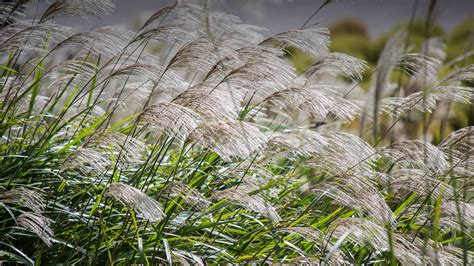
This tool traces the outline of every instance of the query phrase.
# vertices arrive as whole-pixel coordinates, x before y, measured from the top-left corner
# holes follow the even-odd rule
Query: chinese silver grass
[[[284,54],[280,49],[275,48],[271,47],[259,46],[248,46],[236,50],[224,57],[214,64],[210,71],[206,74],[205,81],[213,83],[217,83],[221,81],[234,70],[245,65],[247,63],[255,61],[269,62],[275,65],[279,65],[282,67],[288,67],[287,62],[282,58]]]
[[[0,144],[7,145],[11,142],[24,141],[29,145],[36,142],[36,141],[40,140],[40,136],[36,135],[30,135],[27,128],[37,126],[46,126],[48,125],[44,119],[40,119],[37,121],[26,121],[24,124],[10,127],[3,132],[3,134],[0,138]],[[18,107],[15,111],[27,112],[27,104]],[[39,112],[35,104],[32,110],[34,112]],[[25,136],[28,136],[28,139],[25,139]]]
[[[439,144],[438,148],[442,150],[447,153],[453,153],[453,158],[461,158],[463,154],[467,152],[471,152],[474,141],[474,126],[469,126],[460,129],[451,133]]]
[[[111,133],[104,132],[102,133],[96,133],[88,138],[83,145],[69,155],[64,161],[61,167],[61,172],[69,171],[75,171],[87,176],[90,175],[97,175],[102,174],[115,165],[122,169],[126,169],[135,166],[140,163],[146,146],[140,141],[117,132]]]
[[[220,12],[210,11],[207,6],[188,2],[179,1],[176,4],[168,6],[154,13],[143,25],[142,30],[143,31],[164,26],[177,25],[177,23],[181,23],[184,25],[189,25],[190,32],[194,34],[199,30],[204,29],[209,33],[218,35],[231,29],[237,24],[241,22],[238,17]]]
[[[115,7],[115,3],[111,0],[55,0],[41,16],[40,23],[50,20],[56,17],[74,16],[75,17],[96,17],[100,18],[104,15],[111,14]]]
[[[175,25],[166,25],[160,26],[156,28],[152,28],[145,31],[140,32],[134,39],[135,42],[145,40],[154,40],[162,42],[166,44],[174,45],[177,44],[184,44],[192,41],[197,38],[204,33],[198,31],[189,24],[177,24]]]
[[[212,40],[207,37],[201,37],[184,45],[178,51],[171,60],[168,67],[170,68],[189,69],[198,73],[206,74],[216,65],[218,61],[227,58],[235,58],[239,56],[237,50],[249,45],[255,45],[260,35],[258,32],[262,29],[248,25],[237,25],[233,29],[223,33],[219,38]]]
[[[241,21],[240,18],[234,15],[218,11],[214,11],[206,10],[207,11],[201,14],[201,28],[207,29],[206,30],[207,35],[211,37],[211,38],[215,38],[233,30],[235,30],[237,25],[241,25]]]
[[[51,246],[54,233],[50,226],[53,222],[52,220],[42,215],[37,213],[26,212],[21,214],[17,217],[16,221],[18,225],[35,234],[43,241],[46,245]]]
[[[432,91],[432,92],[438,100],[450,100],[454,102],[469,104],[473,102],[474,91],[474,87],[456,86],[436,86]]]
[[[365,219],[355,218],[349,218],[345,219],[338,219],[335,223],[335,227],[332,235],[337,238],[345,237],[349,242],[362,246],[363,246],[367,243],[379,253],[385,252],[390,250],[388,232],[385,228],[375,223]],[[429,245],[424,245],[423,240],[413,236],[413,240],[409,240],[406,235],[394,233],[392,237],[394,255],[399,262],[403,264],[429,264],[434,262],[434,248]],[[449,253],[445,253],[439,250],[440,254],[441,255],[454,260],[452,261],[459,261],[459,259]],[[425,256],[426,252],[427,252],[432,254]],[[427,249],[424,253],[422,249]]]
[[[253,153],[262,149],[267,141],[267,137],[254,125],[248,122],[236,121],[227,121],[211,121],[200,124],[189,136],[189,141],[196,142],[220,155],[224,161],[230,161],[234,158],[246,158]]]
[[[329,115],[343,121],[348,122],[353,120],[359,115],[361,111],[360,102],[346,99],[341,97],[333,97],[335,96],[331,97],[334,99],[335,103],[330,109]]]
[[[314,256],[310,256],[306,254],[305,255],[299,256],[291,260],[291,263],[295,265],[315,266],[319,266],[320,265],[319,261],[323,260],[322,259],[318,257]],[[343,264],[341,261],[340,264]],[[334,263],[337,264],[337,262]]]
[[[171,250],[171,254],[173,254],[176,258],[177,256],[177,263],[183,265],[188,265],[191,260],[193,263],[193,265],[204,266],[206,265],[201,257],[197,255],[186,251],[180,250]]]
[[[22,86],[21,80],[17,82],[6,84],[2,92],[0,92],[0,101],[5,107],[12,103],[15,107],[10,111],[17,115],[28,112],[31,107],[31,110],[39,113],[42,112],[49,102],[50,102],[51,98],[45,95],[36,95],[34,103],[30,106],[32,97],[31,94],[22,95],[27,92],[28,87],[34,83],[27,79]],[[40,122],[44,122],[44,120],[40,118]]]
[[[145,38],[157,40],[172,44],[179,43],[187,43],[201,36],[208,35],[211,39],[214,35],[218,35],[232,28],[236,24],[241,21],[236,17],[219,12],[212,12],[200,5],[188,3],[178,3],[175,5],[167,7],[157,12],[149,18],[140,31],[137,40]]]
[[[469,202],[458,201],[450,200],[452,201],[442,202],[440,208],[443,216],[447,219],[454,221],[459,224],[460,223],[459,218],[463,219],[463,222],[467,228],[471,228],[471,231],[474,224],[474,205]]]
[[[59,64],[52,67],[50,71],[54,73],[54,72],[60,74],[59,76],[68,75],[69,78],[74,76],[75,78],[79,75],[83,75],[86,77],[80,80],[84,82],[88,80],[86,79],[91,79],[94,74],[98,71],[98,67],[96,64],[82,60],[77,59],[68,60],[64,61]]]
[[[237,24],[227,31],[223,32],[215,42],[217,42],[219,46],[224,47],[230,47],[234,50],[251,46],[254,46],[263,41],[263,36],[262,32],[266,31],[266,29],[261,27],[245,24]]]
[[[241,92],[225,88],[224,84],[215,88],[211,85],[200,83],[184,91],[173,99],[173,103],[186,107],[201,115],[202,117],[211,118],[219,118],[236,119],[241,109],[242,109],[241,104],[243,97],[244,97]]]
[[[372,176],[374,172],[374,162],[378,157],[375,149],[369,144],[357,136],[349,133],[341,132],[321,132],[322,137],[324,137],[327,143],[322,153],[312,159],[309,163],[314,167],[323,173],[325,172],[330,174],[339,175],[352,174],[366,176]]]
[[[395,67],[395,68],[400,69],[404,71],[409,75],[414,76],[421,76],[427,78],[435,77],[437,73],[437,69],[441,62],[437,59],[421,54],[414,53],[410,53],[401,55]]]
[[[274,46],[280,48],[285,49],[291,46],[297,47],[299,49],[316,57],[324,55],[328,52],[328,48],[330,41],[330,34],[328,29],[324,28],[305,28],[307,29],[289,31],[280,33],[272,36],[268,38],[261,42],[261,45]]]
[[[268,154],[268,156],[272,157],[279,154],[284,158],[293,158],[294,155],[305,157],[309,157],[320,154],[325,146],[328,144],[324,137],[322,137],[320,133],[310,130],[306,130],[297,130],[285,132],[285,131],[273,133],[269,138],[265,150],[265,154]]]
[[[367,97],[367,93],[361,87],[356,84],[352,83],[341,82],[335,81],[334,84],[317,81],[313,80],[309,80],[304,77],[300,77],[294,80],[294,86],[299,86],[320,91],[328,95],[336,96],[351,100],[357,102],[359,102],[358,105],[362,105],[363,101]]]
[[[246,193],[233,188],[232,188],[214,193],[213,197],[219,200],[225,199],[244,208],[248,209],[257,213],[267,218],[271,221],[275,223],[280,222],[281,218],[274,208],[269,204],[261,197],[257,195],[253,195],[251,196]]]
[[[56,96],[57,92],[57,88],[53,89],[48,87],[41,89],[36,96],[34,102],[32,102],[32,94],[28,93],[28,89],[35,85],[35,81],[32,79],[26,78],[21,74],[13,75],[3,83],[3,88],[0,94],[0,101],[4,107],[11,105],[11,110],[12,114],[18,115],[29,111],[30,108],[37,113],[42,113]],[[52,74],[47,74],[46,80],[51,80],[56,76]],[[40,122],[44,122],[44,120],[40,118]]]
[[[88,95],[84,92],[80,97],[78,101],[74,102],[68,106],[68,108],[66,113],[63,118],[69,120],[73,119],[77,120],[87,116],[87,117],[91,117],[98,118],[104,115],[106,112],[103,107],[99,104],[96,104],[91,106],[87,106],[87,99]],[[93,95],[92,99],[97,96],[93,92],[92,97]],[[86,109],[90,109],[89,110],[85,112]]]
[[[414,241],[419,248],[419,251],[423,251],[427,242],[429,246],[428,251],[428,258],[433,265],[438,263],[442,265],[456,264],[457,265],[467,262],[472,262],[474,257],[473,258],[473,253],[467,250],[466,253],[466,260],[464,260],[462,255],[458,252],[459,250],[458,248],[448,245],[444,246],[430,239],[425,240],[417,237]]]
[[[0,191],[0,202],[14,204],[27,208],[36,213],[41,213],[45,210],[45,205],[44,201],[42,197],[38,192],[25,188],[21,187],[17,187],[9,190],[4,191]]]
[[[452,133],[442,141],[438,147],[442,152],[444,152],[449,163],[452,165],[454,173],[455,173],[467,176],[472,176],[474,172],[474,160],[472,159],[474,154],[474,127],[470,126],[471,127],[466,127]]]
[[[258,100],[272,93],[285,88],[289,84],[291,83],[295,76],[293,67],[278,60],[260,60],[259,59],[250,61],[228,73],[218,84],[225,84],[229,90],[242,90],[257,94],[256,95]]]
[[[380,252],[382,252],[388,249],[388,237],[386,233],[386,229],[378,224],[371,221],[367,219],[355,218],[348,218],[344,219],[337,219],[333,225],[332,236],[339,239],[346,235],[346,240],[362,246],[367,243],[370,243],[372,247]]]
[[[67,47],[73,47],[80,48],[75,51],[80,51],[84,50],[93,54],[108,58],[111,58],[120,53],[132,40],[133,34],[130,30],[120,27],[106,26],[93,31],[77,33],[65,39],[56,45],[53,50],[58,50]]]
[[[465,60],[473,56],[474,56],[474,51],[466,51],[466,52],[458,56],[457,56],[451,60],[445,63],[444,66],[446,69],[450,68],[459,64]],[[451,73],[453,73],[452,71]]]
[[[443,152],[433,145],[419,140],[410,140],[408,141],[401,141],[393,144],[380,150],[381,155],[389,159],[394,163],[402,167],[418,169],[422,169],[430,173],[444,174],[449,169],[449,165]]]
[[[213,67],[220,57],[226,54],[220,54],[227,51],[221,51],[220,47],[216,47],[207,37],[201,37],[184,45],[178,51],[170,61],[168,68],[185,69],[190,70],[199,73],[207,73]]]
[[[203,146],[215,151],[227,162],[212,163],[210,169],[217,171],[216,179],[218,188],[239,182],[239,195],[229,196],[230,201],[277,222],[279,214],[260,196],[250,196],[249,192],[279,197],[287,188],[287,179],[299,174],[298,167],[308,168],[316,177],[310,181],[316,183],[318,192],[333,199],[327,202],[357,210],[356,216],[381,223],[395,225],[394,218],[383,197],[387,191],[378,188],[373,175],[386,176],[381,184],[390,183],[389,191],[394,190],[401,195],[413,191],[423,196],[430,194],[435,198],[443,197],[439,219],[440,231],[449,233],[459,230],[460,219],[471,219],[471,207],[460,201],[462,214],[457,213],[456,205],[445,205],[454,194],[453,189],[444,180],[445,173],[431,172],[412,164],[407,166],[397,162],[393,173],[378,173],[380,155],[363,140],[350,134],[301,130],[283,131],[279,128],[273,133],[262,134],[255,124],[236,121],[243,103],[251,97],[258,102],[274,94],[279,95],[282,102],[272,104],[275,109],[285,107],[286,101],[291,102],[288,106],[299,111],[314,108],[313,113],[320,117],[350,121],[360,113],[358,101],[344,99],[348,91],[335,86],[316,84],[303,78],[296,80],[294,71],[286,60],[284,54],[287,47],[292,46],[302,49],[313,49],[312,54],[317,61],[311,70],[316,78],[328,74],[341,75],[353,79],[359,79],[362,74],[362,62],[341,54],[329,54],[326,48],[311,47],[303,40],[308,37],[301,31],[295,31],[261,41],[260,29],[241,24],[234,16],[225,17],[222,13],[208,11],[209,7],[180,2],[176,5],[166,9],[152,18],[138,34],[142,34],[140,43],[127,33],[120,46],[125,48],[108,47],[110,43],[98,41],[108,54],[101,54],[101,63],[94,64],[96,54],[87,52],[95,47],[83,47],[94,41],[94,34],[77,43],[63,46],[76,46],[80,48],[66,56],[74,58],[63,65],[50,65],[55,60],[63,60],[63,54],[52,54],[44,63],[40,90],[33,109],[34,119],[43,120],[36,112],[42,110],[47,102],[67,84],[70,78],[74,78],[69,89],[77,88],[80,92],[79,102],[69,107],[61,122],[67,124],[69,129],[63,130],[53,137],[52,145],[58,140],[62,143],[53,149],[64,147],[64,140],[75,138],[77,120],[69,121],[76,114],[89,108],[85,103],[88,88],[83,88],[96,74],[98,90],[105,90],[100,99],[96,93],[91,91],[92,100],[98,103],[93,109],[109,104],[106,110],[110,111],[112,106],[138,113],[139,122],[148,126],[141,137],[149,138],[155,131],[164,135],[201,144],[195,145],[183,155],[181,167],[204,174],[201,167],[193,165]],[[127,163],[144,163],[140,161],[145,145],[120,133],[95,133],[74,151],[69,148],[63,156],[68,156],[59,174],[75,179],[80,178],[79,182],[89,182],[85,178],[111,174],[108,170],[115,166],[123,167]],[[465,103],[472,103],[472,89],[455,83],[459,80],[469,80],[473,68],[466,68],[450,74],[438,85],[424,90],[425,94],[418,93],[402,98],[383,100],[381,109],[393,117],[410,110],[430,111],[435,109],[438,101],[445,99]],[[436,264],[460,263],[461,252],[451,252],[439,243],[425,242],[418,238],[395,233],[393,237],[396,258],[403,264]],[[470,156],[472,143],[459,135],[445,141],[438,149],[443,153],[449,167],[455,167],[453,176],[471,177]],[[7,95],[0,93],[9,102],[34,82],[32,77],[21,76],[34,70],[41,58],[27,55],[13,66],[19,72],[10,76],[15,82],[2,78],[0,85],[12,91]],[[393,62],[387,75],[387,81],[393,68],[402,68],[410,74],[421,76],[434,73],[437,62],[428,57],[416,54],[403,55],[401,45]],[[149,199],[141,200],[144,193],[122,183],[117,187],[111,186],[106,189],[109,197],[115,189],[122,191],[128,195],[115,192],[115,198],[131,208],[136,209],[144,218],[160,219],[163,215],[143,215],[142,209],[149,209],[153,207],[139,205]],[[2,143],[19,142],[23,144],[35,143],[36,139],[28,137],[29,128],[38,126],[38,130],[49,129],[50,118],[37,122],[15,125],[3,132]],[[380,258],[385,258],[389,240],[388,235],[381,234],[384,244],[375,241],[375,252],[371,252],[369,245],[364,241],[359,242],[370,250],[357,253],[359,247],[343,244],[342,248],[354,262],[359,258],[368,258],[367,263],[377,263]],[[169,190],[171,195],[179,195],[190,205],[196,203],[195,209],[206,209],[210,204],[197,190],[183,183],[172,184],[163,191]],[[164,47],[159,43],[161,60],[139,49],[141,44],[153,39],[167,39],[180,41],[176,47]],[[223,256],[212,254],[210,258],[233,261],[242,258],[229,256],[221,248],[221,244],[228,244],[219,237],[232,240],[220,232],[214,232],[216,237],[212,245],[204,243],[206,250],[203,254],[208,255],[207,247],[220,252]],[[167,151],[157,173],[146,173],[160,177],[174,167],[174,150]],[[322,248],[318,245],[301,248],[299,241],[295,243],[284,242],[291,250],[287,262],[294,258],[293,252],[304,254],[310,250]],[[414,218],[414,224],[429,228],[423,223],[432,221],[432,205]],[[181,254],[183,258],[192,258],[193,254],[187,251],[195,248],[186,244],[174,246],[171,254]],[[302,235],[311,242],[312,232],[316,243],[316,235],[310,228],[296,227],[293,231]],[[32,98],[25,97],[11,112],[24,112]],[[3,36],[11,36],[31,25],[25,25],[2,30]],[[285,157],[284,165],[267,161],[268,157],[279,157]],[[311,159],[305,164],[289,162],[297,156]],[[281,201],[293,208],[291,198],[293,194],[282,196]],[[346,262],[337,250],[328,262],[331,262],[336,255],[338,264]],[[175,229],[163,224],[167,235],[176,235]],[[308,92],[291,91],[297,82]],[[136,169],[120,172],[122,181]],[[341,123],[334,122],[326,127],[341,130]],[[385,90],[381,95],[395,95],[384,82]],[[306,106],[309,97],[317,98],[312,106]],[[7,118],[7,127],[11,121],[16,124],[16,116]],[[44,43],[34,51],[49,50]],[[263,156],[251,156],[265,147]],[[138,237],[138,250],[146,239]],[[92,121],[86,119],[80,127],[87,127]],[[178,51],[174,59],[165,55],[168,51],[172,57],[174,51]],[[306,182],[304,173],[296,183]],[[123,130],[136,130],[125,123]],[[327,243],[330,249],[341,246],[337,244]],[[261,255],[267,251],[263,249],[255,259],[260,261]],[[324,254],[316,254],[318,261],[324,259]],[[120,33],[111,33],[115,39],[121,38]],[[393,198],[389,192],[388,200],[398,200],[397,195]],[[37,213],[41,208],[34,210],[25,203],[25,207]],[[189,36],[178,36],[185,31],[189,31]],[[292,226],[281,230],[290,233]],[[452,258],[444,251],[457,254]],[[204,153],[203,164],[209,164]],[[258,242],[251,242],[249,248],[253,248]],[[247,216],[234,216],[245,221]],[[99,249],[98,256],[102,257],[105,253]],[[79,61],[87,54],[87,62]],[[221,199],[231,190],[224,190]],[[188,43],[179,50],[181,42]],[[242,129],[249,124],[252,130]],[[236,224],[229,224],[235,228],[242,229]],[[105,64],[102,57],[110,57]],[[178,213],[179,218],[189,215]],[[471,226],[470,221],[465,221],[466,226]],[[72,90],[65,90],[68,97]],[[15,149],[14,144],[6,149]],[[28,174],[37,174],[35,169]],[[137,203],[128,197],[137,198]],[[178,31],[177,27],[182,27],[183,32]],[[248,250],[242,250],[243,257]],[[16,199],[14,194],[7,197]],[[400,221],[407,219],[404,214]],[[63,100],[56,105],[61,107]],[[64,172],[71,169],[77,172]],[[468,180],[460,185],[469,184]],[[0,193],[0,202],[4,195]],[[364,226],[368,232],[370,226]],[[171,149],[180,148],[172,145]],[[287,211],[286,204],[282,211]],[[322,209],[322,216],[327,211]],[[65,227],[71,228],[68,222]],[[154,178],[146,181],[154,182]],[[432,258],[424,258],[422,254]],[[200,217],[194,221],[200,222]],[[99,203],[98,208],[104,207]],[[179,35],[172,36],[173,32]],[[209,213],[212,220],[213,214]],[[189,84],[185,80],[191,80]]]
[[[364,114],[362,118],[362,125],[364,122],[366,117],[372,113],[374,136],[375,137],[378,128],[379,102],[385,92],[386,88],[389,84],[388,83],[391,72],[396,65],[399,58],[403,53],[404,49],[404,42],[407,37],[407,33],[403,31],[397,33],[390,38],[385,45],[378,59],[376,68],[377,72],[373,76],[374,81],[369,93],[371,97],[368,97]]]
[[[150,197],[143,192],[132,186],[122,183],[116,183],[108,185],[105,195],[119,201],[126,206],[133,209],[139,213],[144,219],[152,221],[156,221],[161,220],[163,216],[163,212],[159,203],[155,200]]]
[[[263,62],[271,61],[275,64],[280,64],[284,65],[288,63],[283,59],[284,55],[283,51],[277,48],[258,45],[249,45],[235,50],[235,53],[230,54],[220,60],[216,65],[221,65],[221,67],[213,69],[218,72],[223,71],[226,73],[226,69],[232,70],[244,65],[246,63],[253,61],[265,61]],[[210,76],[210,74],[207,75]]]
[[[460,230],[472,231],[474,224],[473,220],[474,214],[474,206],[473,204],[461,201],[448,200],[442,201],[439,207],[439,215],[438,222],[439,226],[438,230],[448,233],[453,231]],[[429,205],[414,204],[408,208],[407,207],[406,215],[415,216],[414,222],[418,225],[426,225],[433,221],[434,207]],[[462,221],[459,221],[461,217]]]
[[[367,67],[366,63],[364,61],[354,57],[341,53],[333,52],[335,53],[330,53],[324,56],[309,67],[305,71],[309,77],[309,78],[318,77],[322,78],[328,75],[333,76],[342,75],[347,78],[354,80],[362,80],[362,76]]]
[[[407,37],[407,33],[403,31],[397,33],[390,38],[385,45],[379,58],[377,64],[377,68],[376,79],[377,85],[382,90],[386,83],[390,73],[397,64],[401,57],[403,53],[405,40]]]
[[[22,9],[22,5],[18,3],[14,2],[2,2],[2,4],[0,7],[0,28],[4,27],[5,25],[12,24],[16,22],[17,18],[24,15],[24,13]]]
[[[309,255],[303,255],[305,256],[300,256],[295,258],[291,260],[292,265],[300,265],[313,266],[326,265],[325,263],[324,265],[325,258],[323,257],[317,257]],[[351,265],[352,263],[343,256],[341,252],[333,252],[331,256],[328,261],[328,265]]]
[[[61,167],[59,172],[71,171],[75,171],[87,176],[94,175],[98,175],[103,173],[107,170],[112,166],[112,160],[104,155],[102,151],[99,151],[93,148],[82,147],[79,148],[66,158]]]
[[[316,243],[317,247],[321,252],[325,250],[327,252],[331,252],[329,259],[329,264],[341,264],[345,265],[350,263],[344,258],[344,255],[338,250],[334,250],[336,247],[332,244],[327,236],[321,231],[317,229],[302,227],[284,227],[282,228],[278,228],[277,231],[285,232],[299,235],[309,241]],[[327,258],[325,258],[325,254],[320,254],[321,258],[317,259],[306,256],[299,259],[296,259],[292,262],[297,263],[302,263],[305,265],[320,265],[318,261],[322,261]],[[305,262],[304,258],[309,259]]]
[[[461,258],[463,255],[464,250],[460,248],[452,246],[445,246],[443,247],[444,251],[445,251],[459,258]],[[467,264],[472,264],[474,261],[474,252],[467,250],[466,253],[467,260]]]
[[[357,211],[362,215],[366,214],[366,215],[382,224],[389,224],[391,225],[395,223],[395,217],[384,199],[382,194],[375,188],[375,183],[366,178],[350,175],[346,176],[339,176],[331,177],[323,183],[319,183],[314,186],[312,190],[326,196],[331,198],[335,203]]]
[[[405,263],[415,263],[416,261],[420,261],[424,264],[456,265],[462,264],[462,260],[460,256],[456,256],[456,255],[448,251],[449,249],[445,248],[439,244],[434,242],[434,241],[422,239],[418,237],[410,235],[400,234],[395,234],[394,237],[395,241],[394,245],[396,249],[395,255],[400,262]],[[411,256],[404,257],[404,254],[408,254]],[[418,259],[416,258],[416,254],[418,254]]]
[[[68,60],[59,65],[52,67],[50,72],[43,77],[45,81],[48,85],[44,90],[47,94],[53,95],[57,94],[59,90],[58,88],[62,88],[67,89],[68,93],[63,94],[61,103],[65,102],[66,100],[75,89],[84,88],[89,82],[96,74],[99,68],[94,64],[89,62],[77,60]],[[87,86],[88,89],[90,86]]]
[[[401,196],[406,196],[407,192],[414,192],[420,195],[425,196],[432,195],[436,199],[441,199],[445,201],[452,199],[454,195],[453,187],[445,182],[446,181],[436,179],[431,175],[423,170],[417,169],[404,169],[402,168],[390,174],[389,177],[390,180],[387,180],[387,187],[388,191],[393,191],[401,194]]]
[[[287,227],[277,228],[276,230],[280,232],[285,232],[299,235],[303,237],[309,241],[317,243],[318,245],[322,245],[327,239],[323,232],[317,229],[312,228],[302,227],[292,226],[294,227]]]
[[[462,103],[470,103],[474,94],[474,89],[470,87],[456,86],[437,86],[424,92],[416,92],[404,97],[389,97],[383,98],[380,102],[380,110],[390,116],[395,118],[403,115],[412,110],[417,110],[421,112],[431,112],[436,109],[438,100],[449,100]]]
[[[54,43],[60,42],[69,37],[73,32],[72,28],[55,24],[33,24],[25,22],[18,22],[18,23],[10,25],[5,28],[0,30],[0,52],[11,52],[19,49],[40,52],[47,47],[48,41]]]
[[[325,119],[329,112],[329,110],[335,103],[332,98],[316,90],[312,90],[304,88],[289,88],[272,94],[265,98],[264,102],[269,105],[270,110],[275,109],[282,109],[289,114],[305,114],[311,117]]]
[[[165,191],[170,192],[172,196],[179,196],[188,204],[193,208],[198,210],[207,209],[210,204],[208,200],[197,190],[187,184],[180,182],[172,182],[165,187]]]
[[[125,66],[114,71],[108,78],[120,78],[135,79],[139,79],[144,82],[151,81],[157,88],[155,93],[162,93],[164,92],[169,93],[173,91],[181,91],[185,89],[188,84],[182,78],[182,77],[172,70],[166,69],[156,63],[152,65],[153,64],[141,64],[139,63]]]
[[[334,87],[333,86],[319,85],[313,85],[309,87],[293,87],[282,90],[272,94],[265,98],[264,102],[270,105],[271,110],[281,110],[285,111],[290,115],[293,113],[306,115],[312,118],[317,118],[321,119],[334,118],[347,122],[351,121],[360,113],[361,109],[359,105],[359,102],[345,99],[337,95],[339,93],[331,91]]]
[[[136,165],[142,162],[142,158],[145,152],[145,144],[138,140],[134,138],[118,132],[103,132],[99,133],[96,133],[87,139],[84,147],[89,148],[93,148],[97,149],[101,151],[105,154],[110,153],[109,157],[113,158],[119,162],[121,166],[125,167],[128,165]]]
[[[28,29],[28,27],[32,26],[32,22],[28,23],[28,21],[19,21],[17,22],[5,25],[1,25],[3,26],[0,30],[0,40],[4,41],[13,36],[16,34]]]
[[[421,49],[420,54],[430,56],[428,57],[434,58],[442,62],[446,59],[446,45],[441,38],[437,37],[433,37],[425,40],[420,46]]]
[[[142,114],[141,121],[155,129],[168,135],[176,138],[180,141],[184,141],[197,126],[198,126],[200,118],[199,114],[188,108],[174,103],[162,103],[148,107]]]
[[[267,185],[269,181],[275,178],[274,174],[267,169],[259,162],[258,163],[254,162],[253,158],[248,158],[242,161],[230,163],[228,167],[224,168],[219,171],[219,174],[225,178],[225,180],[236,179],[240,181],[239,186],[239,190],[251,192],[260,188],[263,186]]]
[[[474,82],[474,65],[470,65],[454,70],[450,72],[443,76],[444,77],[440,80],[440,84],[446,83],[449,82],[459,81],[470,82],[470,83]]]
[[[176,19],[177,15],[179,11],[178,7],[178,2],[176,2],[173,4],[165,7],[155,12],[154,14],[149,17],[142,27],[142,29],[146,27],[155,23],[161,24],[167,19]],[[179,7],[182,8],[181,4]]]
[[[145,105],[149,99],[149,105],[153,105],[158,99],[168,103],[170,95],[166,98],[161,96],[169,93],[167,90],[172,88],[160,87],[164,90],[155,90],[152,94],[153,88],[157,87],[151,80],[143,81],[135,81],[130,79],[125,81],[119,80],[114,80],[110,82],[102,95],[102,99],[106,99],[105,101],[99,102],[101,106],[107,104],[109,111],[112,106],[114,107],[112,116],[114,121],[119,120],[125,117],[130,117],[135,115],[142,110],[146,109]],[[121,89],[116,90],[112,89],[117,87]]]
[[[227,82],[231,82],[233,80],[240,82],[241,79],[245,82],[254,82],[267,80],[284,85],[291,82],[295,77],[294,68],[280,60],[276,60],[276,58],[272,57],[264,57],[260,58],[256,58],[255,60],[250,60],[243,65],[235,69],[228,74],[224,80]]]
[[[383,98],[380,102],[380,110],[390,116],[395,118],[403,115],[407,112],[411,110],[417,110],[421,112],[430,112],[437,107],[437,99],[436,95],[432,94],[428,94],[423,92],[417,92],[411,94],[406,97],[391,97]]]

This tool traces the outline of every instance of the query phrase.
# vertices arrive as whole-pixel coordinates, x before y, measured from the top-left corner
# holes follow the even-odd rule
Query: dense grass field
[[[156,12],[136,31],[116,26],[108,26],[85,32],[56,23],[57,18],[71,16],[100,17],[112,12],[114,4],[108,1],[55,1],[32,21],[21,19],[23,1],[9,2],[0,5],[0,262],[26,264],[216,264],[220,263],[351,264],[417,264],[466,265],[474,263],[474,192],[474,130],[472,118],[474,71],[472,48],[447,61],[442,40],[426,36],[421,45],[411,45],[409,27],[390,35],[374,67],[359,58],[330,50],[330,33],[328,29],[307,26],[270,36],[261,27],[242,24],[238,17],[215,10],[212,5],[183,1]],[[303,53],[308,63],[302,68],[295,68],[293,55]],[[465,126],[453,125],[448,122],[459,116],[468,117]]]

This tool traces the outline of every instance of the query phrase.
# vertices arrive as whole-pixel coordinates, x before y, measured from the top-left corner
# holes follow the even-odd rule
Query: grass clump
[[[369,75],[370,89],[364,90],[358,87],[367,67],[364,61],[345,54],[329,52],[329,30],[310,27],[265,37],[261,28],[242,24],[238,18],[204,6],[183,2],[155,12],[138,31],[110,26],[86,32],[55,24],[55,17],[76,15],[99,16],[110,12],[114,5],[108,1],[80,3],[65,1],[53,3],[40,19],[27,22],[15,19],[21,5],[1,5],[0,132],[0,261],[26,264],[59,263],[135,264],[178,263],[209,264],[218,263],[413,264],[472,264],[474,206],[471,202],[473,169],[473,127],[466,127],[449,134],[440,126],[436,137],[442,140],[437,146],[430,142],[431,132],[426,130],[433,121],[444,122],[436,110],[460,103],[471,106],[474,89],[465,84],[474,80],[474,66],[443,65],[443,54],[406,50],[406,33],[400,31],[388,41],[377,64],[377,71]],[[292,50],[310,54],[313,60],[296,71],[288,60]],[[413,120],[421,123],[423,140],[406,140],[408,126]],[[391,76],[395,69],[405,82],[394,83]],[[438,49],[437,42],[428,42],[425,48]]]

